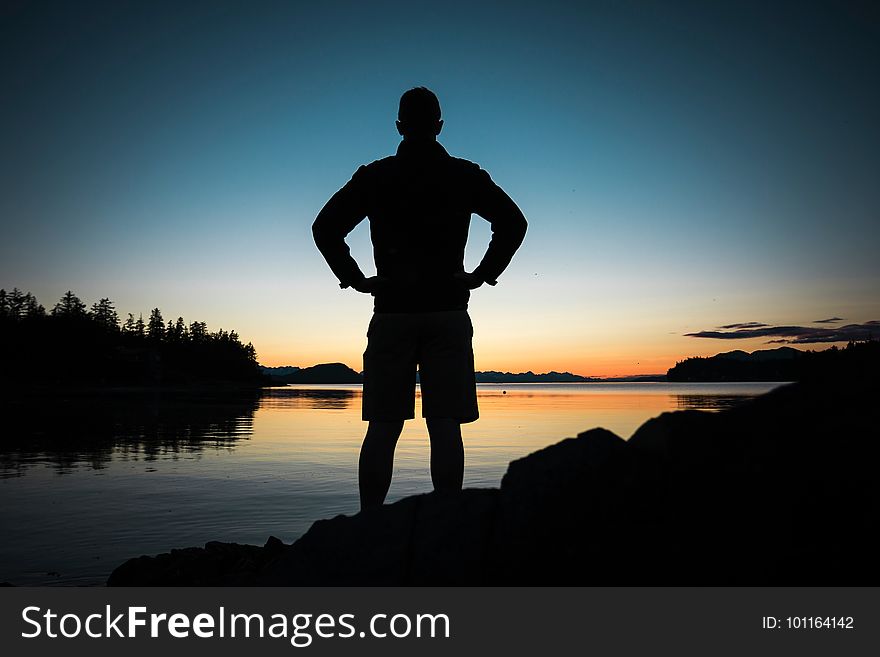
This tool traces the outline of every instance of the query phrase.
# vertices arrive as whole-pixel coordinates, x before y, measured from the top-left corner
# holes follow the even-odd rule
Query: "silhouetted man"
[[[370,423],[360,452],[359,479],[361,509],[382,506],[391,482],[395,447],[405,420],[413,418],[417,366],[422,394],[422,414],[426,419],[431,445],[431,475],[436,492],[453,492],[462,488],[464,461],[460,424],[478,419],[472,343],[473,330],[467,309],[470,292],[485,283],[494,286],[524,238],[527,224],[522,212],[504,191],[477,164],[450,156],[436,140],[443,126],[439,101],[432,92],[422,86],[405,92],[400,100],[397,128],[403,139],[396,154],[360,167],[349,182],[330,199],[313,223],[314,241],[343,287],[374,295],[374,314],[368,330],[368,345],[364,355],[363,419]],[[365,217],[369,218],[377,276],[365,277],[343,240]],[[465,248],[472,212],[491,222],[492,238],[480,265],[470,274],[464,268]]]

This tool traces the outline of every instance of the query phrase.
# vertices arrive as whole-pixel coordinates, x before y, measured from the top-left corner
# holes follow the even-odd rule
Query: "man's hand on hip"
[[[352,288],[359,292],[367,294],[374,294],[383,287],[387,280],[386,278],[375,276],[367,277],[351,284]]]
[[[484,283],[483,279],[479,276],[473,273],[463,272],[456,272],[453,276],[456,280],[469,290],[477,289]]]

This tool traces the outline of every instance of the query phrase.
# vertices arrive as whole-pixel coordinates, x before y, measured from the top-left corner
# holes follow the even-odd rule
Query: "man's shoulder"
[[[391,167],[395,166],[395,155],[390,155],[385,157],[384,157],[363,165],[358,168],[357,172],[372,173],[380,172],[386,170]]]
[[[479,164],[469,160],[462,158],[451,156],[449,158],[451,164],[464,172],[473,174],[482,170]]]
[[[387,177],[394,166],[394,156],[388,156],[363,165],[359,166],[352,176],[351,183],[357,186],[361,187],[365,185],[370,186],[380,179]]]
[[[447,169],[452,175],[456,179],[464,183],[475,184],[479,185],[488,175],[479,164],[464,158],[457,157],[447,154],[444,159],[446,164]]]
[[[473,190],[484,190],[494,184],[488,172],[475,162],[466,159],[454,157],[450,157],[451,163],[455,171],[456,176],[466,184]]]

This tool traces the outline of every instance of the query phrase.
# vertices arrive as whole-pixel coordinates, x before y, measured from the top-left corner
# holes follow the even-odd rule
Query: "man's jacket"
[[[475,163],[451,157],[438,142],[414,143],[404,140],[394,155],[360,167],[349,182],[332,197],[321,211],[313,224],[314,241],[344,288],[364,279],[364,275],[350,254],[345,238],[364,218],[369,218],[376,267],[380,283],[374,294],[376,312],[419,312],[466,309],[470,291],[453,274],[464,271],[464,255],[471,214],[476,213],[491,223],[492,237],[485,255],[473,273],[493,286],[522,242],[526,231],[526,219],[511,198]]]

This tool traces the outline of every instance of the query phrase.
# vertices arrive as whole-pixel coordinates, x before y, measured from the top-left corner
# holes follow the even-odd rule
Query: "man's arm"
[[[332,196],[319,213],[312,226],[313,236],[317,247],[338,279],[342,288],[354,287],[358,289],[366,278],[357,263],[350,254],[350,250],[344,239],[366,216],[364,193],[366,168],[362,166],[355,173],[350,181]]]
[[[511,198],[496,184],[492,181],[488,173],[479,168],[476,178],[473,211],[491,223],[492,236],[488,248],[482,260],[472,274],[490,285],[496,285],[498,277],[507,267],[516,251],[522,243],[527,229],[527,222],[522,212]]]

